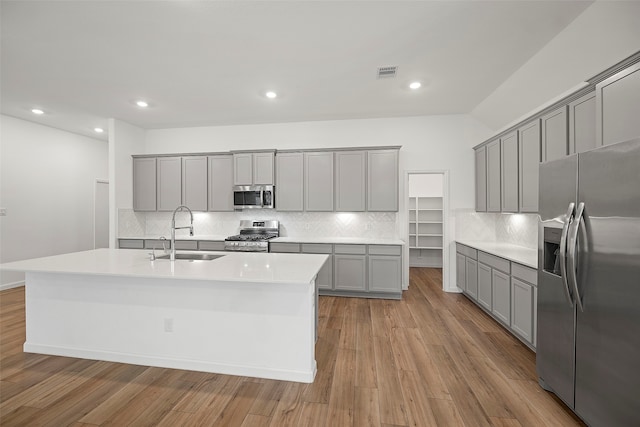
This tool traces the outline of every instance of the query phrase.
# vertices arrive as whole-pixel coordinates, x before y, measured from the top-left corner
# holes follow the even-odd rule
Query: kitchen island
[[[39,353],[126,363],[312,383],[316,371],[315,352],[317,291],[314,278],[327,260],[327,255],[299,255],[264,253],[221,253],[218,259],[198,261],[157,259],[151,262],[145,251],[117,249],[94,250],[2,264],[2,270],[25,271],[26,329],[25,352]]]

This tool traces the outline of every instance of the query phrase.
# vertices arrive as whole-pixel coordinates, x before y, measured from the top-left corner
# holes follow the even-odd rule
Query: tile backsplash
[[[245,219],[267,220],[272,219],[280,221],[280,236],[307,237],[353,237],[376,238],[398,238],[399,234],[398,221],[398,213],[392,212],[380,213],[376,212],[350,213],[318,212],[286,212],[258,210],[249,212],[194,212],[194,230],[197,235],[211,235],[230,236],[239,232],[239,221]],[[118,237],[138,237],[144,235],[163,235],[169,237],[172,212],[135,212],[130,209],[118,209]],[[187,221],[188,213],[181,212],[177,214],[178,225],[182,225]],[[177,230],[176,235],[187,235],[189,230]]]
[[[538,224],[539,216],[536,214],[513,214],[491,213],[479,213],[469,209],[460,209],[455,211],[456,239],[467,240],[493,241],[509,243],[534,249],[538,247]]]

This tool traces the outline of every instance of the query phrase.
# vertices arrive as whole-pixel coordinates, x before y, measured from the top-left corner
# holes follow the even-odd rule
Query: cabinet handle
[[[567,238],[569,227],[572,223],[575,203],[571,202],[569,205],[566,216],[561,235],[560,248],[560,267],[562,279],[564,287],[565,295],[570,307],[574,306],[573,305],[572,296],[570,291],[569,284],[567,278]]]

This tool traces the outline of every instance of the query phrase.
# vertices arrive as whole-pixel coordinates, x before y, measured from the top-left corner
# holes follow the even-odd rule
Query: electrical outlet
[[[311,229],[310,228],[310,224],[309,223],[305,223],[304,225],[304,229],[307,230]]]
[[[7,209],[5,208],[0,208],[0,216],[6,216],[7,214]]]
[[[164,331],[167,332],[173,332],[174,330],[174,319],[172,318],[165,318],[164,321]]]
[[[372,230],[373,228],[373,224],[369,222],[370,223],[366,223],[365,229],[368,230]]]

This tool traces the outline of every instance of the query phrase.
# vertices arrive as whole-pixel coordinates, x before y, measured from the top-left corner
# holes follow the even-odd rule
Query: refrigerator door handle
[[[572,201],[569,205],[566,215],[566,219],[563,226],[561,235],[560,248],[560,268],[561,272],[562,280],[564,287],[565,295],[570,307],[574,306],[567,278],[567,265],[566,267],[567,259],[567,237],[569,228],[572,222],[575,205]]]
[[[584,202],[580,202],[576,211],[575,218],[570,231],[571,235],[569,236],[568,249],[568,258],[567,267],[574,292],[576,303],[581,312],[584,312],[584,307],[582,299],[580,295],[577,280],[576,267],[576,255],[578,240],[578,233],[583,220],[584,208]]]

